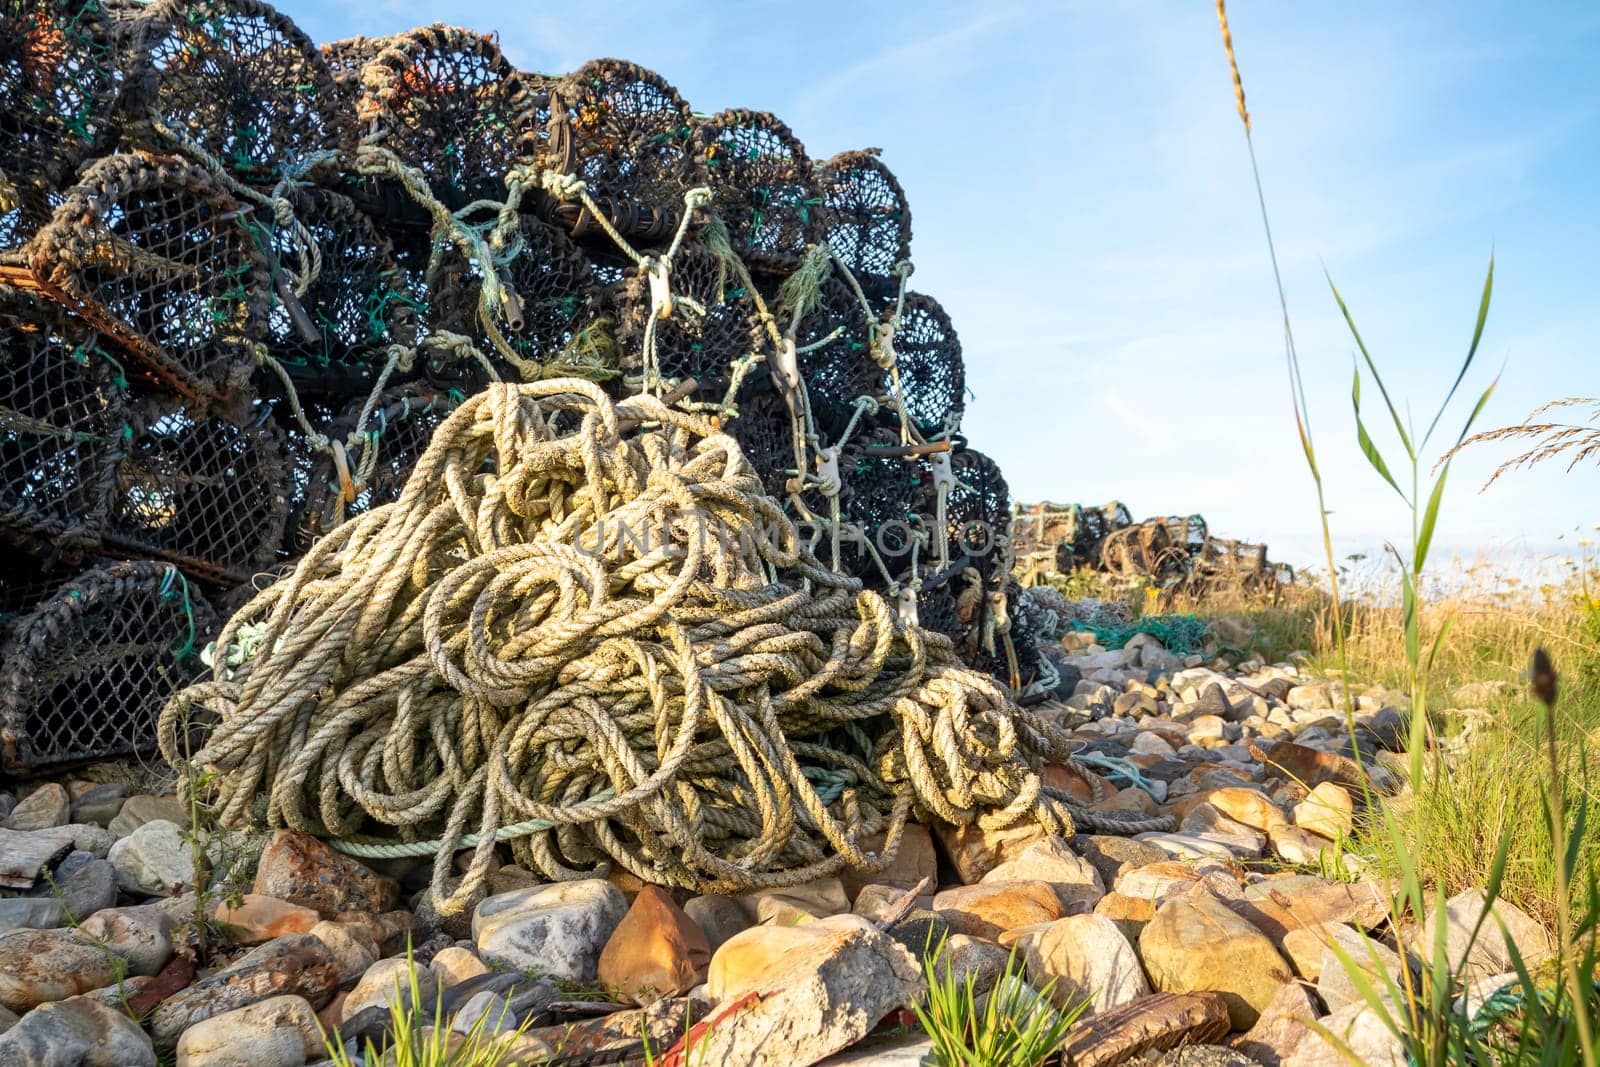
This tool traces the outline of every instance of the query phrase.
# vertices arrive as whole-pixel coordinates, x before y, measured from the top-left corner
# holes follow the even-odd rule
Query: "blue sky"
[[[480,0],[292,0],[280,5],[319,41],[444,21],[499,33],[505,53],[521,68],[561,73],[597,56],[623,56],[661,72],[699,112],[740,105],[778,113],[820,159],[845,149],[877,145],[908,191],[914,213],[914,287],[939,298],[963,340],[971,392],[965,429],[971,442],[999,460],[1018,499],[1125,500],[1137,515],[1204,512],[1216,533],[1266,541],[1293,563],[1316,557],[1315,504],[1294,437],[1270,270],[1212,5],[1204,0],[1076,3],[680,3],[491,4]],[[1406,529],[1398,503],[1357,454],[1349,400],[1352,348],[1322,274],[1337,280],[1397,397],[1414,397],[1424,424],[1464,354],[1490,249],[1497,255],[1496,297],[1473,383],[1506,369],[1484,425],[1514,422],[1544,399],[1600,393],[1600,9],[1592,3],[1292,3],[1234,0],[1230,12],[1337,530],[1342,544],[1369,548]],[[1477,492],[1504,450],[1468,453],[1453,473],[1439,547],[1468,554],[1546,551],[1600,520],[1600,469],[1522,473]]]

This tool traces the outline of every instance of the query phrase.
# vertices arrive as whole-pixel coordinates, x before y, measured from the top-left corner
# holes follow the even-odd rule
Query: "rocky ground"
[[[1135,1061],[1203,1067],[1343,1064],[1343,1058],[1306,1022],[1318,1019],[1370,1064],[1402,1063],[1399,1047],[1357,990],[1331,945],[1398,976],[1401,956],[1444,921],[1452,950],[1464,955],[1483,897],[1467,892],[1417,930],[1389,928],[1389,890],[1334,844],[1359,816],[1363,795],[1397,790],[1405,719],[1380,689],[1354,694],[1361,726],[1352,740],[1337,687],[1292,665],[1176,657],[1147,636],[1110,652],[1069,634],[1064,669],[1078,678],[1071,701],[1038,710],[1084,741],[1083,766],[1049,768],[1049,779],[1097,808],[1173,815],[1174,832],[1058,839],[1027,826],[995,831],[911,826],[889,870],[741,897],[688,897],[622,877],[546,885],[518,867],[502,866],[471,916],[444,922],[423,901],[427,860],[365,866],[310,838],[285,831],[258,841],[202,837],[198,871],[188,810],[174,797],[134,792],[103,774],[24,787],[0,799],[0,1066],[303,1067],[326,1059],[322,1029],[349,1041],[380,1034],[396,989],[409,998],[408,945],[425,1012],[443,1004],[439,1026],[530,1029],[504,1038],[516,1062],[619,1063],[648,1034],[657,1057],[694,1026],[692,1064],[918,1064],[929,1047],[903,1006],[921,989],[921,957],[943,939],[949,964],[991,986],[1015,951],[1035,987],[1051,986],[1056,1004],[1090,1003],[1065,1046],[1072,1064],[1092,1067]],[[1544,929],[1506,903],[1495,904],[1504,932],[1530,962],[1550,951]],[[1511,969],[1504,939],[1493,922],[1464,965],[1486,979]],[[199,910],[213,946],[197,964],[188,934]]]

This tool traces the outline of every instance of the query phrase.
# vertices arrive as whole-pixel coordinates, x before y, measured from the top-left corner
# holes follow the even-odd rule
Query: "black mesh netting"
[[[321,267],[303,295],[296,294],[288,274],[280,272],[276,284],[276,300],[268,318],[269,351],[292,370],[301,395],[347,397],[368,393],[385,359],[385,348],[392,343],[410,344],[415,338],[417,304],[405,290],[405,281],[389,240],[348,197],[324,189],[300,188],[292,194],[295,215],[316,243]],[[275,232],[275,248],[279,263],[299,262],[303,254],[295,248],[286,229]]]
[[[432,438],[432,433],[458,403],[458,396],[445,391],[428,389],[420,385],[392,388],[379,397],[366,422],[361,448],[350,450],[346,469],[363,465],[365,448],[376,448],[376,458],[363,482],[341,479],[337,462],[327,454],[314,454],[296,490],[297,503],[290,535],[290,549],[297,555],[341,521],[397,499],[408,475]],[[344,443],[356,426],[364,400],[328,425],[329,438]]]
[[[156,717],[171,692],[195,678],[202,668],[201,651],[218,629],[217,615],[199,590],[174,566],[139,560],[97,567],[71,580],[10,623],[0,658],[0,758],[8,771],[34,770],[49,765],[135,753],[153,747]]]
[[[706,182],[705,169],[692,144],[693,122],[689,109],[673,87],[655,73],[631,63],[614,59],[597,59],[585,64],[555,86],[550,135],[546,149],[547,165],[585,181],[589,194],[611,213],[619,205],[636,205],[674,215],[681,214],[685,192]]]
[[[260,407],[251,423],[240,425],[204,411],[152,400],[141,414],[126,458],[119,467],[115,496],[104,542],[120,554],[151,556],[177,563],[191,573],[226,586],[244,581],[254,570],[274,563],[284,535],[290,487],[280,432],[270,421],[270,409]]]
[[[913,540],[932,533],[922,511],[929,474],[923,461],[880,454],[900,443],[895,430],[882,427],[855,434],[842,448],[840,458],[840,509],[866,546],[854,537],[843,541],[840,565],[873,588],[885,588],[885,569],[889,579],[902,584],[917,576],[912,569],[913,561],[926,561],[932,549],[925,543],[913,550]],[[874,550],[883,568],[872,558]]]
[[[586,376],[604,377],[614,370],[615,356],[602,346],[585,345],[580,337],[601,312],[601,291],[592,266],[571,238],[561,229],[530,215],[520,221],[521,249],[512,261],[496,270],[512,299],[493,321],[503,340],[522,358]],[[481,273],[473,262],[453,248],[443,251],[437,271],[437,295],[432,299],[429,326],[473,337],[491,357],[499,357],[480,320]],[[517,380],[517,373],[500,359],[500,370],[509,380]]]
[[[841,153],[819,167],[819,180],[827,213],[826,242],[855,275],[887,277],[898,263],[910,257],[911,213],[904,191],[891,171],[879,159],[876,149]]]
[[[9,538],[55,550],[86,550],[98,544],[113,499],[117,465],[126,450],[130,416],[122,371],[92,328],[36,294],[0,286],[0,524]]]
[[[515,70],[492,36],[444,25],[317,46],[286,17],[253,0],[0,0],[0,287],[0,367],[0,537],[26,551],[46,583],[0,590],[0,615],[30,619],[87,560],[147,559],[116,572],[154,581],[162,612],[184,598],[181,571],[227,611],[342,520],[394,500],[445,414],[489,380],[584,376],[622,397],[655,372],[675,402],[708,410],[738,440],[769,491],[800,520],[842,516],[839,565],[886,592],[917,596],[924,624],[951,634],[971,661],[1009,680],[1030,671],[1026,612],[1016,607],[1004,534],[1010,501],[998,469],[959,437],[965,386],[961,342],[937,301],[912,292],[892,319],[909,267],[911,216],[904,190],[873,149],[817,161],[777,117],[745,108],[698,116],[663,77],[629,62],[600,58],[560,78]],[[1203,574],[1259,574],[1250,552],[1163,527]],[[8,758],[21,764],[70,759],[94,748],[38,739],[64,732],[56,723],[17,730]],[[80,695],[124,667],[86,653],[77,702],[130,719],[114,701]],[[645,263],[668,257],[672,312],[660,319]],[[939,527],[937,485],[945,461],[929,445],[955,444],[947,525]],[[1087,519],[1066,538],[1099,561],[1109,533]],[[773,384],[786,367],[791,335],[806,404]],[[831,560],[831,530],[812,521],[805,528]],[[711,196],[690,209],[685,195],[702,186]],[[882,330],[894,320],[892,372]]]
[[[336,106],[351,116],[355,115],[362,92],[361,75],[366,64],[376,57],[390,42],[387,36],[370,37],[357,36],[320,45],[319,50],[331,76]],[[366,131],[356,130],[358,137]]]
[[[456,210],[481,197],[504,198],[504,177],[514,166],[531,161],[542,96],[547,92],[542,79],[519,73],[505,60],[493,38],[453,27],[436,25],[387,38],[386,45],[361,71],[363,92],[357,115],[363,125],[363,142],[389,149],[405,163],[421,171],[440,200]]]
[[[772,348],[752,298],[726,264],[696,243],[686,243],[673,260],[670,276],[673,298],[693,301],[703,312],[680,304],[669,318],[655,320],[654,340],[658,372],[665,381],[675,383],[691,377],[700,383],[694,397],[701,402],[721,402],[729,385],[735,361],[758,352],[764,354]],[[648,283],[641,270],[630,274],[621,304],[627,309],[617,324],[624,369],[634,371],[643,366],[645,330],[652,314]]]
[[[45,228],[27,246],[34,276],[47,288],[107,334],[117,338],[153,376],[187,398],[227,396],[248,377],[254,345],[266,324],[268,297],[263,230],[248,223],[248,213],[202,169],[174,159],[119,153],[91,164]]]
[[[112,30],[97,0],[0,0],[0,178],[14,186],[50,190],[66,179],[106,135],[121,83],[121,67]]]
[[[901,401],[910,422],[922,435],[931,438],[946,437],[959,430],[964,403],[965,380],[961,346],[950,320],[937,301],[918,293],[908,293],[899,325],[893,337]],[[883,371],[882,390],[887,395],[893,388],[891,372]]]
[[[793,420],[786,404],[771,381],[767,367],[759,367],[747,378],[735,400],[736,415],[725,423],[726,431],[738,442],[745,457],[762,477],[766,492],[783,501],[789,493],[788,484],[797,471],[793,432]]]
[[[714,196],[714,208],[727,227],[733,246],[753,267],[785,271],[797,265],[808,246],[823,237],[822,200],[814,169],[801,143],[781,121],[767,113],[733,109],[701,122],[698,128],[705,168]]]
[[[266,181],[298,167],[316,153],[350,144],[349,113],[338,109],[332,77],[319,50],[291,20],[259,0],[158,0],[149,8],[152,31],[148,61],[152,72],[131,102],[154,112],[154,120],[196,143],[231,172],[246,180]]]
[[[831,277],[821,285],[817,307],[804,317],[796,335],[801,373],[807,387],[812,413],[818,429],[834,441],[846,430],[860,396],[882,396],[879,386],[880,370],[872,358],[869,320],[866,309],[844,279]]]

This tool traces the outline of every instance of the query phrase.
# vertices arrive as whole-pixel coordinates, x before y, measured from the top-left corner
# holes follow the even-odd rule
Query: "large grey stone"
[[[153,1038],[162,1048],[174,1046],[183,1032],[205,1020],[279,996],[299,995],[318,1010],[332,999],[339,980],[339,967],[324,944],[310,933],[285,936],[255,948],[228,968],[205,977],[161,1002],[146,1020]]]
[[[174,954],[172,936],[179,923],[168,911],[154,904],[128,907],[103,909],[91,916],[80,925],[80,932],[109,948],[127,960],[130,973],[136,975],[156,975]]]
[[[131,893],[144,896],[177,896],[193,886],[195,879],[195,859],[192,847],[177,824],[164,820],[152,820],[141,825],[130,834],[112,845],[107,857],[115,868],[118,886]]]
[[[1319,1030],[1308,1030],[1283,1061],[1283,1067],[1349,1067],[1352,1058],[1366,1067],[1403,1067],[1408,1061],[1403,1045],[1380,1016],[1363,1000],[1348,1006],[1318,1021]],[[1343,1044],[1344,1050],[1335,1044],[1330,1037]]]
[[[323,1058],[326,1054],[315,1014],[309,1002],[300,996],[286,995],[272,998],[201,1021],[181,1034],[176,1051],[176,1067],[302,1067],[310,1060]]]
[[[603,879],[592,879],[534,887],[487,898],[475,910],[471,929],[480,955],[486,962],[512,969],[554,977],[586,981],[595,979],[600,951],[628,909],[627,901],[619,889]]]
[[[6,1067],[156,1067],[157,1059],[149,1039],[126,1014],[89,997],[79,997],[45,1005],[30,1011],[0,1037],[0,1063]]]
[[[1505,900],[1496,900],[1485,918],[1486,897],[1480,889],[1472,888],[1446,900],[1443,911],[1447,952],[1452,968],[1464,969],[1469,980],[1513,970],[1510,947],[1514,946],[1527,968],[1536,967],[1552,954],[1553,948],[1548,932],[1535,920]],[[1425,920],[1417,945],[1420,955],[1431,959],[1441,916],[1436,908]],[[1475,941],[1472,936],[1475,926],[1479,929]]]
[[[186,826],[192,821],[190,810],[177,796],[157,796],[140,794],[128,797],[108,824],[108,829],[118,838],[127,836],[144,823],[155,820],[164,820]]]
[[[46,897],[21,897],[0,900],[0,934],[23,929],[49,929],[65,925],[67,911],[61,901]]]

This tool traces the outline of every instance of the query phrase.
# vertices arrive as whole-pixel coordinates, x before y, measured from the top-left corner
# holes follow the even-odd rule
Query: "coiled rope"
[[[162,753],[178,766],[190,723],[211,723],[210,735],[189,762],[226,823],[257,821],[339,839],[438,840],[432,891],[441,913],[460,912],[485,885],[496,841],[508,838],[516,860],[554,880],[588,876],[612,861],[648,881],[717,893],[802,883],[851,866],[875,870],[891,861],[909,815],[1000,828],[1031,817],[1058,834],[1089,824],[1131,831],[1160,825],[1096,817],[1040,782],[1043,763],[1070,759],[1067,739],[1020,712],[992,678],[963,667],[946,638],[900,624],[884,599],[817,562],[732,440],[710,422],[642,394],[613,404],[593,382],[559,379],[493,386],[463,403],[440,427],[396,502],[373,509],[332,531],[284,578],[239,610],[219,637],[217,662],[241,664],[175,695],[160,717]],[[245,627],[255,634],[253,655],[229,654]],[[473,857],[457,884],[453,853],[471,844]],[[873,854],[861,842],[881,830],[887,841]]]

